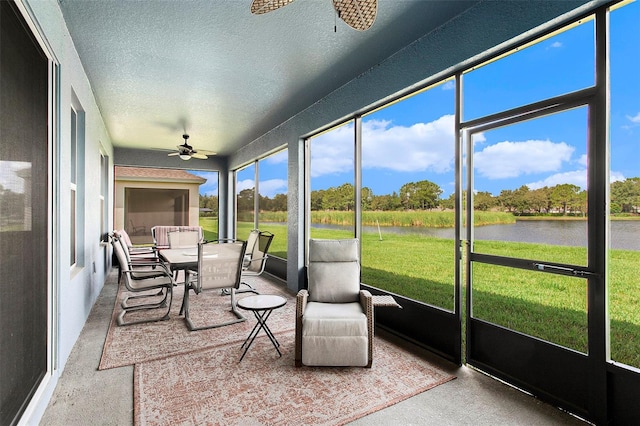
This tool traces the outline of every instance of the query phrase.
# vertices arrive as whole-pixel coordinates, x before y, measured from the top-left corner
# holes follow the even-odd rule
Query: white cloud
[[[634,116],[625,115],[627,116],[625,117],[633,123],[636,124],[640,124],[640,112],[639,112]]]
[[[363,121],[362,137],[363,141],[363,168],[387,170],[395,172],[418,172],[429,171],[439,173],[449,172],[453,169],[454,143],[454,115],[446,115],[427,123],[418,123],[408,126],[394,126],[390,120],[371,120]],[[315,177],[336,173],[351,172],[353,168],[353,126],[349,124],[313,139],[311,146],[311,176]],[[474,134],[474,143],[485,142],[484,134]]]
[[[579,187],[583,190],[587,188],[587,173],[585,169],[578,170],[554,174],[542,180],[535,182],[525,184],[532,190],[538,189],[546,186],[551,187],[561,184],[573,184]]]
[[[269,164],[276,164],[287,163],[288,161],[288,152],[285,148],[285,150],[277,152],[277,153],[270,156],[266,158],[265,159],[264,161]]]
[[[255,187],[255,184],[253,179],[246,179],[237,182],[237,189],[236,187],[237,193],[238,193],[245,189],[250,189]]]
[[[363,123],[363,168],[389,169],[398,172],[412,172],[428,170],[441,173],[451,170],[453,166],[454,144],[454,115],[446,115],[428,123],[417,123],[408,127],[402,126],[392,126],[390,121],[372,120]]]
[[[450,90],[454,90],[455,88],[455,82],[453,81],[449,81],[442,85],[442,90],[446,90],[444,91]]]
[[[475,168],[480,175],[489,179],[506,179],[524,175],[557,171],[562,167],[563,162],[568,162],[575,149],[563,142],[555,143],[548,140],[530,140],[521,142],[514,142],[506,141],[493,144],[474,154],[474,162]]]
[[[353,170],[353,157],[354,153],[353,144],[354,136],[353,125],[341,127],[317,137],[311,140],[311,177],[317,177],[330,174],[347,172]]]
[[[582,190],[587,190],[587,170],[585,169],[571,171],[554,174],[543,180],[525,184],[532,190],[538,189],[546,186],[548,187],[552,187],[559,184],[569,183],[578,186]],[[625,181],[623,173],[611,171],[610,174],[610,183],[618,181]]]
[[[269,179],[271,180],[259,181],[259,191],[261,195],[266,197],[273,198],[276,194],[281,193],[287,193],[287,181],[282,179]]]
[[[577,160],[577,163],[585,167],[587,167],[587,156],[588,155],[584,154]]]
[[[218,196],[218,173],[214,172],[198,171],[190,170],[189,172],[196,175],[201,177],[207,179],[207,181],[199,187],[199,193],[203,195],[211,195]]]
[[[556,42],[551,43],[550,47],[553,48],[558,48],[562,47],[562,43],[558,41],[554,41]]]
[[[610,174],[610,183],[612,183],[618,181],[622,181],[626,180],[625,176],[620,172],[611,171]]]

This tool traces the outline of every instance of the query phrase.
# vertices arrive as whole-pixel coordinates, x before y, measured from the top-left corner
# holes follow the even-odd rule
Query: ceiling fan
[[[197,150],[187,143],[188,138],[189,140],[189,135],[185,133],[181,136],[184,138],[184,144],[176,146],[179,149],[175,152],[169,153],[168,156],[179,156],[183,160],[188,160],[192,158],[201,159],[207,159],[209,155],[215,155],[215,152],[197,149]]]
[[[357,30],[364,31],[370,28],[373,24],[375,20],[377,12],[377,0],[332,0],[334,8],[339,18],[343,20],[350,27]],[[253,0],[251,6],[251,13],[258,15],[273,11],[282,7],[292,2],[294,0]]]

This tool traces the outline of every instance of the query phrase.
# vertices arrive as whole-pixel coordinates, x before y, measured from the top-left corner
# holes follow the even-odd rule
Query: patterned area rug
[[[179,313],[183,297],[183,285],[174,286],[174,296],[169,320],[151,323],[123,326],[117,326],[116,317],[121,311],[120,302],[130,293],[121,285],[118,292],[110,325],[105,341],[99,368],[101,370],[153,360],[205,348],[243,341],[249,333],[256,322],[252,312],[239,310],[246,317],[247,321],[215,329],[189,332],[183,317]],[[230,296],[221,296],[218,291],[209,291],[196,296],[192,291],[190,296],[191,316],[197,326],[207,324],[224,322],[234,319],[235,315],[230,312]],[[253,277],[245,280],[263,294],[277,294],[287,298],[287,303],[284,307],[274,311],[269,319],[269,325],[274,334],[295,329],[295,297],[290,294],[284,285],[263,277]],[[158,312],[150,311],[134,313],[139,317],[150,316],[157,316]],[[238,299],[254,294],[252,293],[237,294]]]
[[[282,357],[278,356],[272,344],[262,332],[251,347],[242,362],[238,361],[242,353],[241,342],[201,350],[136,365],[134,375],[134,415],[136,425],[199,425],[204,424],[249,425],[275,424],[282,425],[340,425],[389,406],[455,378],[441,371],[422,359],[384,340],[377,338],[374,347],[373,368],[294,368],[294,332],[275,333],[281,345]]]

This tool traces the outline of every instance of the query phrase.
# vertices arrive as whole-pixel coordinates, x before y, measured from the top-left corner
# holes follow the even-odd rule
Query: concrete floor
[[[355,421],[350,425],[576,425],[586,425],[582,421],[468,367],[458,367],[428,352],[416,349],[424,357],[444,370],[456,375],[456,379],[382,410]],[[72,352],[40,424],[45,425],[133,425],[133,365],[101,371],[97,370],[110,320],[117,289],[115,279],[109,279],[97,301]],[[379,338],[394,339],[381,334]]]

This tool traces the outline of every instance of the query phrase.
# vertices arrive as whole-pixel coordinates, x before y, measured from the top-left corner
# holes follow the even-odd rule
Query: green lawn
[[[585,279],[475,263],[473,268],[474,280],[474,317],[488,321],[583,352],[587,351],[587,291]],[[442,239],[412,234],[385,234],[381,242],[377,233],[362,235],[362,281],[366,284],[453,311],[454,299],[454,245],[452,240]],[[640,291],[640,251],[612,250],[610,260],[611,270],[609,296],[611,327],[611,355],[614,360],[640,368]],[[475,246],[476,252],[533,259],[551,259],[563,263],[584,265],[586,257],[584,248],[521,243],[478,241]],[[287,224],[269,224],[262,228],[275,234],[269,254],[286,258]],[[312,238],[349,238],[349,233],[344,231],[312,228]],[[217,220],[201,218],[206,239],[217,239]],[[246,238],[253,225],[241,221],[238,225],[238,236]]]

